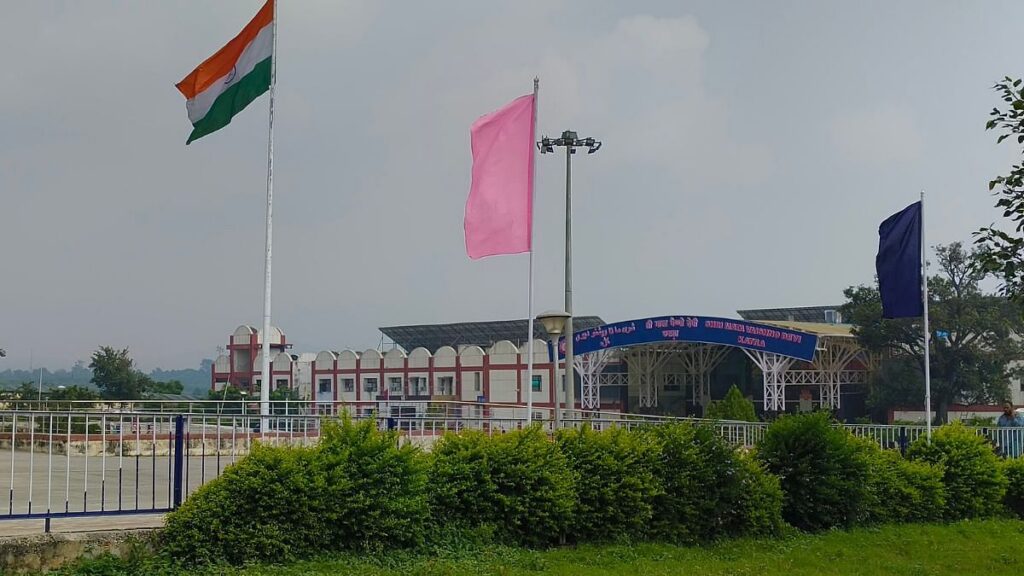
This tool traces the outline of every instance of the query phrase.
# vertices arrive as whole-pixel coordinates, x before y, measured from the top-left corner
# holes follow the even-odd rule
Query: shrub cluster
[[[659,447],[650,435],[633,434],[618,428],[603,432],[595,432],[587,426],[579,430],[567,430],[557,434],[557,442],[575,476],[575,513],[567,536],[574,541],[613,541],[644,538],[654,513],[655,498],[662,494],[664,484],[658,473]]]
[[[711,427],[671,424],[652,428],[649,433],[659,445],[660,457],[655,471],[663,489],[655,498],[651,532],[655,539],[684,543],[707,541],[726,536],[753,535],[771,535],[782,526],[782,493],[776,480],[766,478],[763,470],[755,463],[747,461]]]
[[[356,424],[347,419],[339,423],[325,421],[320,444],[313,448],[288,448],[256,445],[248,456],[226,469],[221,476],[201,487],[167,518],[162,545],[170,557],[187,564],[240,563],[255,561],[288,561],[329,550],[372,550],[395,546],[412,546],[422,543],[428,508],[425,491],[426,467],[415,448],[398,446],[397,433],[379,432],[371,420]]]
[[[1004,461],[1003,468],[1004,475],[1007,480],[1007,487],[1003,502],[1007,510],[1019,517],[1024,519],[1024,458],[1017,458]]]
[[[1007,489],[1007,480],[994,449],[988,440],[960,424],[956,423],[939,428],[934,432],[930,443],[921,437],[908,448],[908,458],[938,466],[942,471],[942,481],[946,491],[945,519],[952,520],[996,516],[1002,509],[1002,501]]]
[[[938,467],[925,462],[906,460],[895,450],[882,450],[875,443],[865,440],[865,450],[869,458],[869,470],[867,510],[864,516],[867,523],[931,522],[940,520],[945,516],[946,496],[942,470]]]
[[[856,525],[864,520],[869,497],[870,460],[861,442],[844,429],[834,427],[825,412],[806,415],[783,416],[769,427],[757,448],[757,456],[768,470],[779,477],[784,495],[783,516],[787,522],[800,529],[812,531]]]
[[[490,543],[540,548],[563,543],[654,540],[697,544],[730,537],[778,535],[788,524],[810,531],[867,524],[951,520],[998,515],[1006,508],[1024,517],[1024,459],[1001,463],[985,440],[959,425],[938,428],[930,445],[922,439],[911,445],[907,458],[834,427],[826,414],[784,416],[772,424],[752,455],[733,448],[712,427],[670,423],[634,431],[615,428],[599,432],[586,427],[558,432],[553,441],[538,427],[496,435],[470,431],[443,436],[428,454],[400,442],[396,432],[380,432],[373,422],[324,422],[319,446],[307,448],[285,448],[257,445],[250,454],[200,489],[168,517],[161,544],[169,557],[185,565],[282,561],[341,551],[373,551],[392,548],[445,550]]]
[[[438,442],[430,456],[429,499],[438,530],[449,523],[468,528],[490,527],[499,542],[536,547],[555,544],[564,539],[574,512],[574,485],[576,477],[557,445],[549,441],[538,427],[490,437],[478,432],[448,434]]]
[[[168,517],[162,544],[170,557],[188,565],[291,560],[335,551],[457,546],[451,538],[540,548],[567,542],[627,541],[651,538],[696,543],[726,536],[750,534],[771,535],[782,529],[782,494],[778,480],[719,437],[713,429],[680,424],[632,432],[616,428],[598,432],[587,427],[559,432],[553,441],[538,427],[491,436],[478,432],[451,433],[439,440],[428,454],[399,444],[397,434],[378,431],[372,422],[354,423],[346,419],[338,423],[324,422],[321,444],[312,448],[259,447],[198,491]]]

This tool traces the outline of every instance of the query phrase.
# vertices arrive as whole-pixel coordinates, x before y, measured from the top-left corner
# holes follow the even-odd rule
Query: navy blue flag
[[[879,227],[879,250],[875,260],[883,311],[883,318],[923,317],[921,209],[921,202],[916,202],[903,210],[887,218]]]

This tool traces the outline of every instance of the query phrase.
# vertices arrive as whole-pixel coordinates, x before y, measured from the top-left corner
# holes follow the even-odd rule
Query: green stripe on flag
[[[256,65],[250,73],[245,76],[218,96],[205,116],[193,125],[194,129],[187,140],[186,144],[218,130],[229,124],[233,117],[261,95],[269,90],[271,78],[271,56]]]

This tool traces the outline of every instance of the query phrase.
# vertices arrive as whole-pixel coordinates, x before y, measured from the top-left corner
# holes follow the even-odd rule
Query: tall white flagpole
[[[270,412],[271,367],[270,349],[272,268],[273,156],[274,133],[273,129],[274,111],[274,100],[276,81],[277,43],[277,0],[273,0],[272,29],[273,43],[271,59],[271,74],[269,108],[267,195],[265,250],[265,290],[262,341],[262,355],[260,401],[260,411],[262,418],[260,430],[264,435],[267,431],[268,419]]]
[[[922,281],[923,313],[924,351],[925,393],[926,433],[927,440],[930,444],[932,430],[930,376],[930,340],[929,317],[928,276],[926,254],[924,207],[924,191],[922,190],[920,195],[921,201],[920,219],[921,233],[921,259]]]
[[[528,426],[532,424],[533,404],[533,383],[534,345],[534,314],[533,310],[534,290],[533,274],[534,270],[534,213],[536,178],[536,149],[535,142],[531,142],[531,156],[532,172],[531,176],[530,223],[529,279],[528,314],[528,351],[526,391],[527,397],[527,411],[526,422]],[[534,77],[533,120],[533,137],[536,138],[537,128],[539,81],[539,77]]]

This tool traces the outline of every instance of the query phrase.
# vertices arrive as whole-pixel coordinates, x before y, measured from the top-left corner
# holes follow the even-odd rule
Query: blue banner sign
[[[817,344],[817,335],[769,325],[724,318],[692,316],[663,316],[615,323],[575,332],[574,354],[579,355],[607,349],[655,343],[685,342],[715,344],[772,353],[807,361],[812,361]],[[563,337],[559,343],[559,358],[564,357],[565,342]]]

